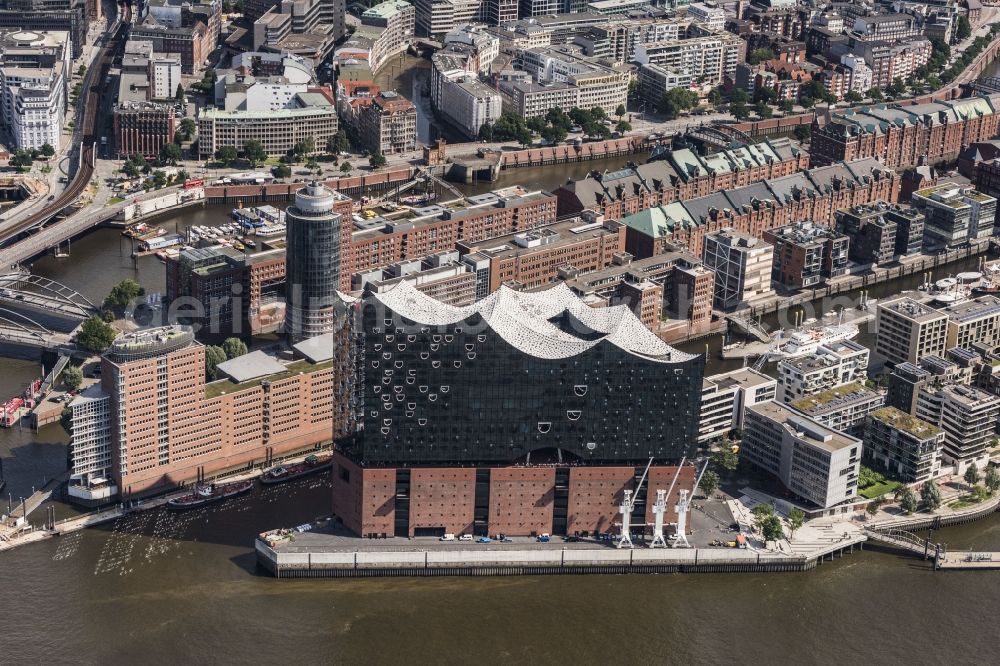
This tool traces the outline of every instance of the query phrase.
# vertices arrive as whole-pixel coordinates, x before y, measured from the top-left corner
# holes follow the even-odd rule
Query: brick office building
[[[468,309],[439,304],[405,282],[393,290],[367,295],[358,303],[363,375],[356,386],[364,433],[339,448],[333,474],[334,513],[349,529],[360,534],[431,535],[447,533],[514,534],[614,531],[624,490],[633,490],[651,457],[656,462],[639,494],[647,523],[652,521],[650,496],[670,486],[679,468],[662,462],[677,461],[695,450],[703,359],[677,351],[653,336],[625,306],[591,309],[563,285],[531,294],[503,288]],[[676,489],[693,490],[694,468],[683,468]]]

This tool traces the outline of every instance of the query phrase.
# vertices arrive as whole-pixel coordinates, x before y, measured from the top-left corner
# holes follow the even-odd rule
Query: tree
[[[977,465],[973,461],[966,470],[963,477],[967,484],[971,487],[979,483],[980,477],[979,471]]]
[[[753,66],[765,61],[775,59],[775,54],[771,49],[765,48],[755,48],[747,56],[747,62]]]
[[[190,174],[186,170],[180,169],[176,174],[174,180],[177,183],[183,183],[188,179]]]
[[[682,112],[694,107],[698,105],[698,94],[692,91],[682,88],[673,88],[663,93],[658,106],[658,110],[669,119],[674,119]]]
[[[866,512],[870,517],[874,517],[879,511],[882,504],[882,499],[877,499],[870,502],[869,503],[866,508]]]
[[[182,157],[182,152],[180,147],[175,143],[164,143],[161,148],[160,153],[160,157],[165,163],[172,164],[176,164]]]
[[[292,175],[292,171],[290,167],[286,165],[282,164],[277,166],[273,170],[273,175],[277,178],[287,178]]]
[[[788,519],[790,535],[790,539],[794,537],[794,533],[804,524],[805,518],[805,513],[800,509],[796,507],[791,509],[788,515]]]
[[[718,107],[722,103],[723,99],[722,94],[718,88],[712,88],[709,92],[707,96],[707,101],[714,106]]]
[[[627,107],[623,104],[620,104],[616,107],[615,114],[620,120],[627,112]]]
[[[917,511],[919,506],[917,496],[910,488],[906,488],[903,492],[900,501],[900,507],[908,515]]]
[[[306,156],[315,152],[315,139],[311,136],[303,139],[297,142],[294,147],[293,150],[297,155]]]
[[[897,96],[901,95],[906,91],[907,87],[903,79],[899,77],[895,77],[892,82],[888,88],[888,90],[892,95]]]
[[[806,124],[801,124],[795,127],[794,134],[795,137],[798,141],[803,142],[808,141],[811,137],[811,126]]]
[[[336,155],[342,152],[347,152],[350,147],[346,134],[343,130],[339,130],[335,136],[328,137],[326,145],[326,152],[332,155]]]
[[[711,460],[720,467],[729,471],[733,471],[737,469],[739,461],[738,455],[728,448],[724,448],[712,453]]]
[[[243,148],[244,156],[253,168],[267,159],[267,154],[262,143],[258,140],[252,139],[245,142]]]
[[[186,140],[190,140],[194,135],[196,131],[196,123],[192,118],[184,117],[180,123],[180,132],[184,135]]]
[[[152,182],[153,186],[157,189],[164,187],[167,183],[167,177],[165,172],[160,170],[154,171]]]
[[[632,130],[632,126],[629,122],[622,120],[617,123],[616,127],[616,131],[621,132],[619,133],[624,133],[628,132]]]
[[[216,150],[215,156],[217,160],[227,167],[231,165],[237,158],[238,154],[234,146],[223,146]]]
[[[137,299],[145,294],[144,288],[136,281],[130,278],[126,278],[113,287],[104,301],[105,306],[119,311],[120,312]]]
[[[553,143],[558,143],[564,141],[568,134],[567,130],[560,125],[548,125],[542,130],[541,134],[542,138]]]
[[[51,157],[55,154],[55,150],[52,145],[48,143],[44,143],[41,147],[39,151],[42,156],[47,157]]]
[[[84,76],[87,70],[87,68],[85,64],[81,64],[77,71],[78,76]]]
[[[178,83],[174,95],[175,101],[183,103],[186,95],[184,87],[182,83]]]
[[[885,477],[881,474],[865,466],[861,466],[859,471],[858,486],[860,488],[865,488],[885,482]]]
[[[340,165],[340,171],[345,174],[350,173],[353,169],[352,165],[346,161]]]
[[[478,135],[479,139],[484,141],[491,142],[493,141],[493,125],[488,122],[482,124],[479,130]]]
[[[1000,472],[995,466],[987,466],[985,474],[985,484],[990,493],[993,494],[1000,490]]]
[[[932,481],[926,481],[921,487],[920,493],[921,501],[925,509],[929,511],[933,511],[939,508],[942,502],[940,490],[937,485]]]
[[[755,105],[755,113],[762,119],[767,119],[771,118],[773,114],[773,110],[770,106],[763,102],[757,102]]]
[[[789,99],[782,99],[778,104],[779,108],[785,113],[791,113],[794,109],[795,104],[793,100]]]
[[[370,167],[374,170],[380,169],[386,165],[387,161],[384,155],[380,152],[376,150],[369,158],[369,163]]]
[[[854,90],[850,90],[844,97],[845,101],[852,103],[860,103],[863,99],[862,95],[858,92]]]
[[[247,354],[248,350],[246,344],[238,338],[234,337],[230,337],[225,339],[221,346],[226,355],[227,359],[232,359]]]
[[[73,391],[78,390],[83,380],[83,374],[81,369],[77,366],[71,365],[67,365],[62,373],[62,379],[63,383],[69,391]]]
[[[605,111],[602,107],[597,106],[590,108],[590,114],[592,118],[599,121],[607,119],[607,115]]]
[[[227,360],[226,354],[222,347],[211,345],[205,348],[205,368],[206,376],[210,381],[218,378],[217,366]]]
[[[956,27],[955,35],[958,41],[964,40],[970,37],[972,33],[971,26],[967,16],[960,14]]]
[[[730,113],[738,120],[743,120],[749,117],[749,108],[745,102],[732,102],[730,105]]]
[[[761,531],[763,538],[767,541],[776,541],[784,538],[784,531],[780,519],[776,516],[772,515],[761,521]]]
[[[765,519],[774,515],[774,505],[761,503],[754,506],[751,512],[754,516],[760,525]]]
[[[76,338],[77,345],[87,351],[95,353],[104,353],[117,336],[116,331],[106,322],[100,316],[92,316],[84,321]]]
[[[60,414],[60,424],[68,435],[72,436],[72,421],[73,411],[67,404],[62,410]]]
[[[880,89],[876,87],[872,87],[866,92],[866,96],[876,102],[883,101],[884,97]]]
[[[718,474],[713,471],[706,471],[702,476],[699,486],[705,494],[706,498],[710,498],[720,485],[720,478]]]

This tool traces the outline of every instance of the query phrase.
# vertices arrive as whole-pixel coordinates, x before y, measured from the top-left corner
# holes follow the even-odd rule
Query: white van
[[[473,541],[473,536],[470,534],[461,534],[458,539],[461,541]]]
[[[455,535],[451,533],[446,533],[439,538],[440,541],[455,541],[456,539]]]

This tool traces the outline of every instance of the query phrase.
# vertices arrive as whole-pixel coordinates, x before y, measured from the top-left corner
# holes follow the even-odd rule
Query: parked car
[[[485,544],[493,542],[491,538],[487,536],[482,536],[475,540],[479,543]]]
[[[543,543],[545,543],[549,542],[551,537],[548,533],[544,533],[536,537],[536,541]]]
[[[463,534],[458,537],[459,542],[460,541],[473,541],[473,536],[470,534]]]
[[[442,535],[439,539],[441,541],[455,541],[456,539],[455,535],[451,533],[447,533]]]

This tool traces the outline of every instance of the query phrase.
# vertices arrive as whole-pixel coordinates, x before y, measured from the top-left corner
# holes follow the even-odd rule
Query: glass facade
[[[331,212],[335,199],[335,192],[314,182],[298,192],[294,203],[286,212],[286,329],[291,338],[296,341],[310,338],[331,331],[333,326],[333,308],[340,279],[340,239],[341,215]]]

